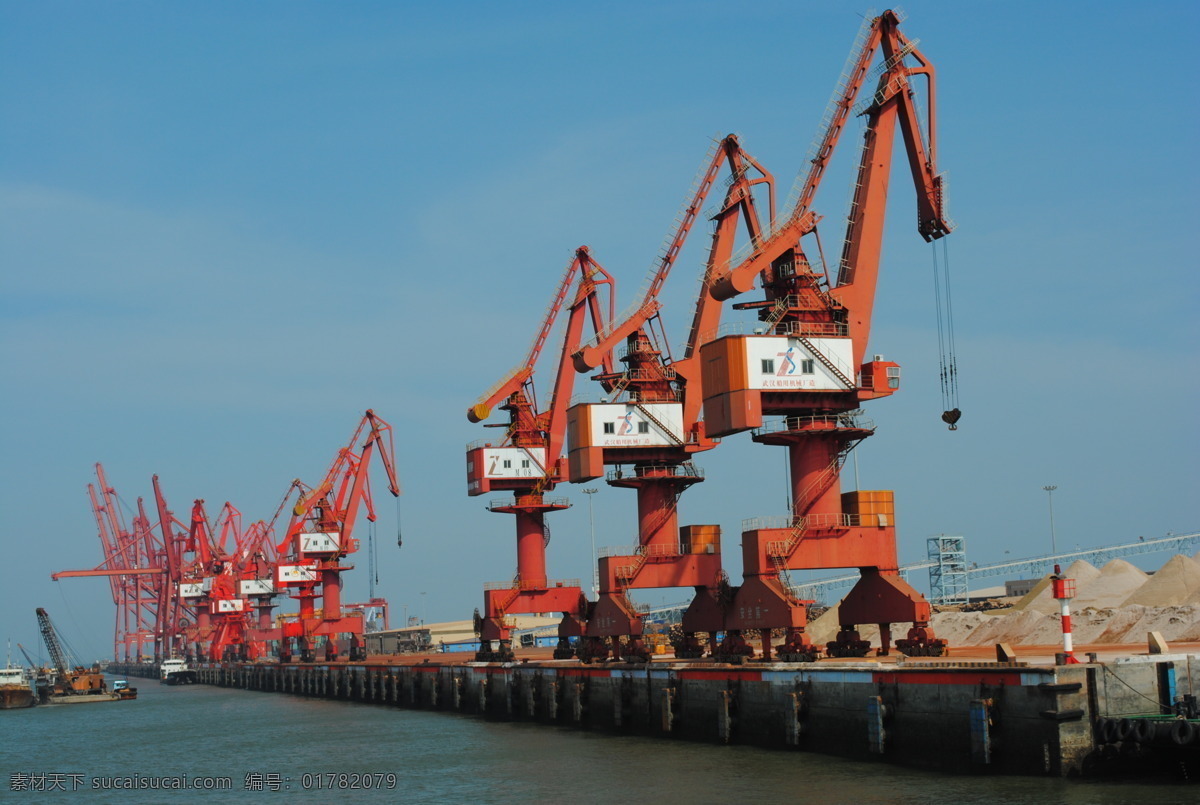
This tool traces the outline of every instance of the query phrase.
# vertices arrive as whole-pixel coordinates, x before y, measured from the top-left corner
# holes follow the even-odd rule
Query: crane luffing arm
[[[580,269],[580,258],[578,249],[575,255],[566,268],[543,318],[542,324],[530,347],[523,364],[512,369],[498,382],[476,401],[467,411],[468,420],[472,422],[480,422],[489,417],[492,410],[498,403],[505,400],[524,387],[531,379],[537,362],[555,321],[569,292],[575,275]]]
[[[198,554],[199,560],[205,570],[208,570],[216,552],[216,546],[212,534],[212,528],[208,520],[203,499],[198,499],[194,501],[186,546],[186,550]]]
[[[217,524],[220,528],[220,534],[216,542],[218,557],[224,559],[229,557],[231,546],[236,552],[236,547],[242,540],[241,512],[229,502],[226,502],[217,518]]]
[[[158,475],[153,475],[152,484],[155,496],[156,507],[159,519],[159,529],[163,544],[167,573],[171,582],[176,583],[182,580],[183,562],[183,555],[186,550],[187,535],[180,536],[173,527],[176,522],[174,515],[169,509],[160,485]]]
[[[544,416],[547,452],[544,472],[548,475],[553,473],[565,441],[567,413],[577,373],[570,357],[578,349],[582,333],[585,308],[590,315],[593,331],[599,333],[615,315],[615,279],[592,257],[587,246],[581,246],[576,253],[576,262],[579,266],[580,278],[576,296],[570,308],[549,408]],[[602,284],[608,286],[608,308],[606,316],[600,305],[598,289]],[[599,360],[604,372],[613,372],[612,351],[608,350]]]
[[[370,508],[368,469],[371,456],[378,447],[389,481],[389,490],[393,496],[399,497],[400,491],[395,469],[392,427],[368,408],[348,446],[341,449],[321,484],[303,496],[293,508],[293,516],[283,541],[276,546],[281,555],[290,542],[295,547],[295,537],[310,518],[313,510],[319,506],[324,510],[323,519],[334,519],[342,537],[342,546],[346,545],[353,528],[359,504],[365,500]],[[360,455],[354,454],[353,449],[368,424],[370,429]],[[375,519],[373,508],[367,516],[371,520]],[[292,487],[303,487],[297,480]],[[329,500],[336,487],[336,496]]]
[[[910,74],[925,73],[929,78],[929,125],[931,144],[933,139],[934,88],[932,81],[932,68],[911,42],[898,33],[899,17],[890,9],[872,20],[856,56],[851,60],[841,92],[833,102],[833,111],[808,170],[795,206],[785,221],[760,241],[756,241],[752,252],[735,265],[726,265],[714,272],[710,293],[717,299],[726,300],[753,289],[756,277],[768,274],[773,261],[790,249],[797,248],[801,238],[814,231],[820,218],[812,209],[812,203],[863,85],[876,52],[884,45],[881,86],[900,71]],[[902,61],[911,53],[922,63],[920,68],[905,68]],[[923,216],[918,230],[929,240]],[[918,181],[918,196],[922,195],[922,181]],[[931,146],[928,150],[931,160],[934,150]],[[915,175],[918,163],[912,163]]]
[[[768,207],[772,221],[775,213],[775,192],[773,176],[747,153],[739,147],[728,154],[734,178],[726,194],[722,208],[715,217],[716,223],[704,276],[697,298],[692,322],[682,358],[671,363],[683,392],[683,424],[690,431],[698,431],[701,427],[702,391],[701,387],[700,347],[715,336],[722,313],[723,303],[712,296],[708,287],[715,267],[727,263],[733,250],[739,219],[743,220],[747,234],[752,242],[761,237],[762,227],[752,189],[753,184],[763,183],[767,185]],[[747,171],[752,165],[763,177],[752,181],[747,178]]]
[[[624,319],[613,321],[572,356],[576,371],[587,372],[599,365],[602,357],[656,316],[661,308],[658,296],[690,232],[721,167],[731,151],[737,149],[737,137],[729,135],[717,144],[709,163],[674,231],[672,239],[660,258],[642,301]]]
[[[774,177],[738,144],[734,136],[727,138],[729,160],[734,180],[730,185],[721,210],[716,217],[717,223],[706,265],[704,286],[699,293],[682,360],[672,363],[673,368],[687,372],[691,367],[691,359],[697,357],[703,341],[711,337],[719,324],[722,308],[721,302],[714,299],[707,289],[716,267],[726,264],[731,256],[739,218],[743,219],[749,239],[754,242],[761,238],[762,228],[752,188],[756,184],[767,184],[769,221],[773,221],[775,214],[775,198]],[[754,167],[762,177],[748,180],[747,173],[750,167]]]
[[[394,446],[391,426],[368,408],[365,418],[370,421],[371,429],[366,442],[362,447],[361,458],[356,467],[348,498],[343,506],[339,503],[338,510],[342,520],[342,545],[344,550],[352,533],[361,503],[365,503],[369,520],[373,522],[376,518],[370,494],[368,473],[371,456],[377,450],[385,468],[389,483],[389,492],[395,497],[399,497],[400,490],[395,470],[394,457]]]
[[[909,79],[909,75],[920,74],[927,78],[929,99],[927,125],[932,138],[936,128],[934,114],[936,89],[932,65],[914,46],[900,35],[893,19],[884,25],[882,42],[886,68],[865,111],[868,118],[856,189],[852,202],[836,287],[829,294],[847,309],[854,364],[859,366],[866,353],[880,263],[888,183],[897,122],[901,130],[917,192],[919,232],[926,241],[945,237],[954,225],[945,217],[942,183],[935,164],[933,147],[925,143]],[[913,68],[905,67],[904,59],[911,54],[921,66]]]

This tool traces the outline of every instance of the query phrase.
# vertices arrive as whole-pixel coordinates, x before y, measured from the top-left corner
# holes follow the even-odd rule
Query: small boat
[[[34,706],[36,702],[32,688],[22,668],[6,665],[6,667],[0,670],[0,709],[20,709]]]
[[[113,682],[112,687],[112,691],[117,694],[118,699],[123,700],[131,700],[137,698],[137,687],[130,687],[128,681],[124,679],[118,679]]]

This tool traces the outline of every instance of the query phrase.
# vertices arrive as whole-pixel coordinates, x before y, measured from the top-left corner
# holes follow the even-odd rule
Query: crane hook
[[[947,423],[950,431],[957,430],[957,423],[961,417],[961,411],[957,408],[942,412],[941,419]]]

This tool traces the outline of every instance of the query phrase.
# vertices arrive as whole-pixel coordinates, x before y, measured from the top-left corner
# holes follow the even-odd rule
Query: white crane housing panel
[[[239,589],[241,595],[272,595],[275,591],[275,586],[273,580],[269,579],[250,579],[241,581]]]
[[[804,339],[816,349],[811,349],[799,339],[775,336],[745,337],[747,388],[766,391],[789,390],[841,391],[854,388],[858,370],[852,367],[852,340],[848,338],[825,338],[815,337]],[[844,377],[838,377],[831,365]]]
[[[244,612],[246,601],[239,599],[222,599],[212,602],[212,610],[213,614],[220,613]]]
[[[201,597],[204,593],[201,583],[195,582],[181,582],[179,585],[179,596],[182,598],[194,598]]]
[[[292,584],[297,584],[317,581],[317,571],[315,565],[281,565],[277,567],[278,578],[278,582],[283,585]]]
[[[482,464],[481,469],[468,465],[468,473],[478,477],[494,479],[540,478],[546,474],[546,449],[541,447],[528,447],[508,446],[483,448],[480,452]]]
[[[592,447],[630,447],[677,446],[683,442],[682,407],[681,403],[658,403],[632,404],[619,403],[615,404],[588,404],[588,433]]]
[[[340,543],[340,534],[336,532],[300,532],[300,554],[334,553],[338,551]]]

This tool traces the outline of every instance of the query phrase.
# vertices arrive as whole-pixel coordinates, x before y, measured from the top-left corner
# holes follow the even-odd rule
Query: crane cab
[[[569,480],[574,483],[584,482],[604,475],[604,464],[631,463],[671,458],[687,443],[683,425],[682,404],[673,402],[645,403],[581,403],[569,408],[567,431]]]
[[[546,449],[542,447],[494,446],[489,443],[476,443],[468,446],[467,461],[468,495],[475,496],[496,491],[504,491],[528,488],[547,474],[546,461]]]

